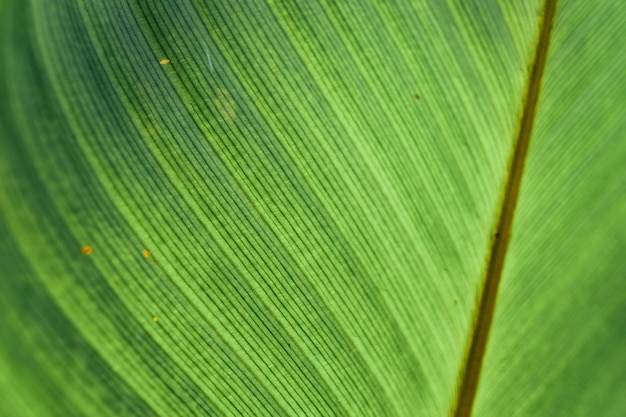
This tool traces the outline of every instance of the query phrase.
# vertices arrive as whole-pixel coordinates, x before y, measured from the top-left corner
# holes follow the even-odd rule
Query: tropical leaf
[[[1,1],[0,172],[0,416],[450,416],[622,416],[626,414],[626,169],[626,2],[598,0],[524,1],[358,1],[43,0]]]

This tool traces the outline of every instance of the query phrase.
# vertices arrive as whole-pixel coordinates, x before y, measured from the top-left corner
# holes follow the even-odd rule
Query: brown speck
[[[495,235],[496,238],[499,238],[501,235],[498,231]]]
[[[419,100],[420,99],[420,95],[417,93],[416,92],[413,96],[413,97],[415,100]]]
[[[81,252],[85,255],[87,256],[89,255],[93,252],[93,248],[90,246],[85,246],[81,248]]]
[[[170,63],[171,61],[168,59],[164,59],[159,62],[162,65],[166,65]]]

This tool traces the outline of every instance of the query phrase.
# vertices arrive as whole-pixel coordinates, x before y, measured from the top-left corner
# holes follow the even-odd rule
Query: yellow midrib
[[[498,290],[509,242],[509,238],[520,189],[521,182],[542,82],[550,39],[558,0],[545,0],[533,62],[527,84],[522,113],[516,136],[515,144],[495,235],[486,266],[484,282],[472,332],[464,367],[459,386],[456,405],[453,411],[454,417],[470,417],[477,392],[478,384],[494,312]]]

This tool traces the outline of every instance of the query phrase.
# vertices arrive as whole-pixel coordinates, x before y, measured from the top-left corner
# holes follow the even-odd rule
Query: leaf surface
[[[454,414],[500,211],[545,5],[541,1],[409,2],[220,2],[184,1],[8,0],[0,3],[2,67],[0,122],[0,416],[444,416]],[[626,138],[624,57],[626,8],[619,2],[560,0],[522,185],[473,416],[621,416],[625,409],[625,286]]]

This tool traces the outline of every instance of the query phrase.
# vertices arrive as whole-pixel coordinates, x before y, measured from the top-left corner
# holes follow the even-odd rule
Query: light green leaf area
[[[89,416],[448,416],[454,413],[519,126],[544,8],[543,1],[473,0],[381,1],[3,0],[0,11],[0,417]],[[477,416],[623,416],[626,412],[626,161],[626,2],[560,0],[510,243],[473,414]]]

